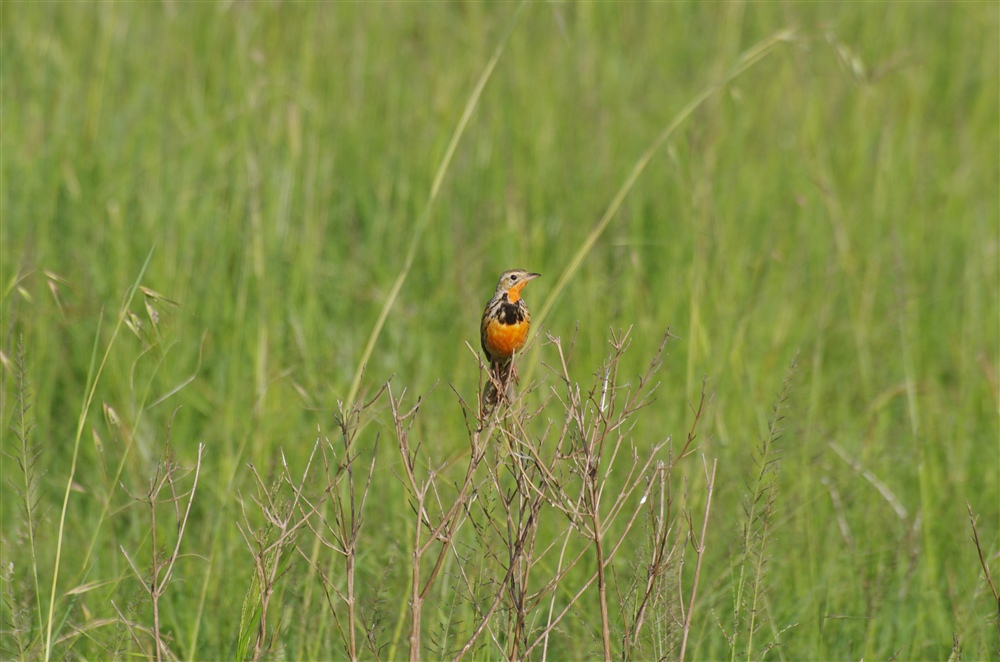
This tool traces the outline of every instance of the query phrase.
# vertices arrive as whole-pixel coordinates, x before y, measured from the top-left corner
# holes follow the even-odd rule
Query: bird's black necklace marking
[[[507,298],[507,293],[504,292],[497,316],[499,323],[506,325],[514,325],[522,323],[525,318],[525,311],[523,301],[520,300],[515,303],[510,303]]]

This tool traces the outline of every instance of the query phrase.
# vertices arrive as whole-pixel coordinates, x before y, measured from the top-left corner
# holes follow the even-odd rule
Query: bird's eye
[[[519,277],[515,274],[511,274],[510,278],[512,282],[516,282],[518,278]]]

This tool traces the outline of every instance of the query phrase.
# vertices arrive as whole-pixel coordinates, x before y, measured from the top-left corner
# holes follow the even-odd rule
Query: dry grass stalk
[[[621,379],[621,361],[629,345],[629,331],[611,335],[611,352],[587,393],[570,379],[568,354],[558,338],[548,337],[558,356],[557,383],[534,409],[526,410],[523,398],[506,397],[486,415],[480,400],[474,404],[460,398],[470,446],[463,470],[450,481],[449,462],[435,463],[413,430],[423,399],[407,404],[405,389],[397,393],[388,382],[370,402],[340,408],[340,443],[317,440],[300,480],[293,480],[287,465],[270,488],[251,465],[259,489],[254,500],[263,515],[264,526],[254,530],[245,505],[243,535],[255,559],[255,574],[244,608],[238,657],[255,660],[270,649],[276,633],[266,628],[270,599],[286,565],[280,561],[302,528],[308,528],[320,548],[332,551],[332,561],[298,550],[320,580],[347,658],[357,659],[365,646],[376,659],[382,654],[373,625],[363,624],[364,639],[359,638],[359,588],[355,579],[359,546],[363,545],[364,509],[374,484],[378,438],[360,476],[354,474],[360,451],[355,442],[364,414],[383,393],[387,394],[399,461],[394,473],[406,491],[415,520],[410,547],[407,596],[409,660],[419,660],[424,650],[426,608],[435,586],[454,598],[453,606],[470,608],[474,618],[455,631],[435,629],[431,649],[436,657],[465,658],[485,637],[509,659],[524,659],[540,648],[547,657],[552,633],[586,599],[593,599],[602,618],[597,636],[604,657],[609,659],[619,647],[624,659],[642,657],[643,629],[652,608],[663,608],[668,599],[662,583],[680,563],[687,540],[694,539],[699,565],[705,546],[707,526],[695,537],[691,514],[676,510],[669,477],[676,464],[691,453],[708,399],[704,382],[689,433],[678,451],[661,457],[672,441],[669,436],[640,450],[633,436],[637,412],[650,404],[669,331],[645,372],[631,380]],[[615,566],[646,513],[651,532],[648,561],[624,591]],[[326,475],[320,494],[307,495],[306,482],[320,448]],[[690,630],[698,579],[697,571],[686,611],[681,603],[674,631]],[[547,422],[537,433],[535,423],[555,408],[562,423]],[[703,517],[707,520],[715,476],[707,474],[709,494]],[[685,517],[688,529],[676,525]]]
[[[147,505],[150,515],[151,555],[152,559],[148,575],[144,574],[123,546],[118,547],[151,601],[153,616],[152,630],[148,633],[152,639],[155,659],[160,662],[165,656],[173,660],[177,657],[172,651],[162,635],[160,612],[160,600],[169,586],[175,564],[180,555],[180,548],[186,529],[199,480],[204,444],[199,444],[197,457],[190,489],[185,492],[179,492],[178,482],[185,472],[175,460],[175,453],[170,443],[170,427],[169,425],[162,460],[157,464],[154,474],[150,479],[148,488],[142,497],[133,497]],[[157,513],[159,506],[172,506],[176,532],[173,548],[168,555],[162,556],[158,533]],[[126,625],[135,642],[142,650],[146,650],[136,632],[137,628],[119,612],[120,621]],[[168,494],[161,497],[166,489]],[[186,498],[186,505],[181,506]]]
[[[359,649],[357,634],[358,614],[357,603],[358,599],[355,582],[359,536],[364,522],[363,511],[370,494],[379,444],[377,436],[371,452],[371,458],[363,484],[359,486],[355,481],[354,465],[359,455],[355,443],[363,412],[375,404],[385,391],[383,386],[368,403],[357,403],[345,410],[343,402],[337,421],[341,433],[342,449],[338,449],[328,438],[322,446],[326,485],[325,494],[329,495],[332,514],[327,517],[327,509],[317,509],[315,518],[307,520],[307,524],[320,543],[343,561],[345,589],[341,589],[333,578],[300,549],[300,555],[310,564],[321,580],[330,613],[343,641],[347,657],[352,660],[358,659]],[[375,659],[379,657],[378,649],[372,637],[366,635],[365,642]],[[334,596],[346,606],[346,623],[342,623],[340,612],[333,600]],[[371,628],[365,627],[364,632],[370,632]]]
[[[996,650],[1000,654],[1000,595],[992,579],[990,570],[982,549],[977,529],[976,518],[972,510],[970,503],[966,500],[967,509],[969,516],[972,533],[971,538],[977,550],[978,556],[983,572],[984,578],[991,591],[992,596],[996,606],[996,622],[998,630],[998,644]]]
[[[449,506],[442,502],[436,486],[436,481],[441,467],[422,471],[421,442],[411,443],[410,431],[421,403],[420,398],[409,410],[403,411],[402,406],[405,388],[398,398],[393,395],[391,386],[387,386],[397,442],[402,462],[403,474],[400,479],[412,499],[411,505],[417,518],[412,545],[411,566],[409,660],[419,660],[421,651],[421,623],[423,603],[438,577],[458,529],[466,518],[466,503],[473,491],[475,475],[485,453],[486,446],[482,441],[492,433],[493,425],[473,431],[471,438],[472,447],[464,476]],[[423,558],[432,551],[434,555],[430,571],[424,577],[422,567]]]
[[[705,549],[706,541],[708,520],[715,483],[716,472],[718,461],[714,459],[710,474],[706,464],[705,469],[707,484],[706,490],[707,496],[702,522],[702,528],[695,547],[696,555],[696,567],[687,609],[684,615],[684,622],[681,647],[678,659],[683,662],[685,656],[694,610],[695,601]]]
[[[237,654],[238,659],[258,659],[272,647],[277,630],[268,634],[267,620],[269,604],[277,583],[288,569],[284,556],[285,552],[294,546],[298,532],[307,526],[327,492],[313,504],[308,500],[304,488],[322,440],[317,439],[310,454],[300,480],[296,481],[282,452],[281,457],[281,473],[270,488],[253,465],[248,465],[257,483],[257,494],[250,499],[258,507],[264,521],[262,526],[254,527],[247,509],[246,501],[241,499],[243,522],[239,529],[254,559],[254,573],[251,586],[244,603]],[[290,497],[283,494],[287,489],[291,492]],[[254,641],[251,650],[250,643],[251,636]]]
[[[601,616],[600,641],[604,658],[612,656],[614,613],[629,620],[621,604],[613,604],[610,591],[612,562],[622,550],[641,513],[652,509],[651,497],[658,489],[661,505],[659,517],[654,514],[656,540],[641,591],[631,598],[638,607],[634,618],[621,624],[623,653],[632,657],[653,595],[680,542],[668,545],[672,516],[667,486],[670,469],[690,452],[707,399],[704,389],[689,436],[678,454],[667,462],[657,459],[672,439],[658,441],[640,456],[631,436],[636,413],[652,401],[653,382],[669,333],[646,372],[633,382],[622,382],[619,373],[621,359],[629,344],[629,332],[611,335],[612,352],[587,394],[570,380],[567,353],[558,338],[548,337],[559,356],[558,376],[566,391],[554,388],[535,411],[525,411],[518,401],[504,403],[495,414],[478,420],[478,426],[470,432],[474,453],[482,447],[484,433],[489,433],[498,457],[497,463],[485,463],[489,479],[481,487],[496,495],[495,501],[482,492],[468,505],[474,531],[488,557],[505,571],[485,609],[477,609],[478,622],[467,642],[454,653],[455,660],[467,654],[486,631],[509,659],[524,659],[540,646],[547,657],[550,635],[596,583],[596,599]],[[531,433],[532,421],[554,403],[561,409],[562,426],[547,425],[539,436]],[[559,529],[539,525],[554,518],[568,523],[553,539],[540,539],[540,532]],[[476,581],[465,572],[459,573],[466,590],[474,594]],[[594,569],[580,576],[587,556],[594,558]],[[492,622],[500,605],[505,618],[499,623]],[[542,612],[545,624],[536,622]],[[494,552],[494,542],[504,546]],[[564,603],[557,608],[560,594]]]

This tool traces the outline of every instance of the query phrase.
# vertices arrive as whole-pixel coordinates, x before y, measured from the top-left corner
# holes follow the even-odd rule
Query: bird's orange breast
[[[485,325],[483,331],[483,339],[485,347],[492,358],[508,358],[524,347],[528,334],[530,323],[527,319],[514,324],[505,324],[491,318]]]

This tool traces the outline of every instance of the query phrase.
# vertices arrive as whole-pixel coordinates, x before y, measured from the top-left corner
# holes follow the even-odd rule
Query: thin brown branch
[[[703,517],[701,533],[695,548],[696,554],[696,566],[688,605],[683,626],[681,647],[678,659],[682,662],[684,659],[694,611],[694,607],[705,548],[709,515],[715,482],[715,478],[718,460],[714,459],[710,475],[706,464],[705,471],[707,480],[706,495],[706,502]]]
[[[991,590],[992,595],[997,608],[996,614],[997,618],[998,638],[1000,638],[1000,595],[992,579],[988,563],[986,561],[977,531],[976,519],[973,513],[970,503],[966,499],[967,510],[969,515],[972,532],[972,539],[976,547],[981,566],[983,570],[984,577]]]

